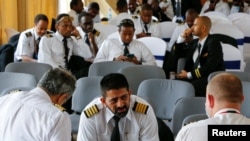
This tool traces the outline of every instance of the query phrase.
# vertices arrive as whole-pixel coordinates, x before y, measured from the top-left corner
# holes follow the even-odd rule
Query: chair
[[[70,117],[72,125],[72,133],[76,133],[77,135],[79,125],[80,115],[82,111],[85,107],[90,102],[95,98],[101,96],[101,93],[100,82],[102,78],[102,77],[93,76],[91,77],[83,77],[77,80],[76,87],[76,88],[72,96],[72,109],[74,112],[74,113],[70,115]]]
[[[100,32],[104,33],[104,37],[105,35],[104,39],[106,39],[108,36],[109,35],[114,32],[118,31],[118,27],[114,25],[108,24],[98,23],[94,23],[94,28],[100,31]]]
[[[5,72],[16,72],[32,74],[36,77],[36,81],[38,82],[44,74],[45,73],[49,70],[52,69],[52,66],[48,64],[35,62],[11,62],[13,63],[9,63],[5,68]]]
[[[218,74],[225,72],[234,74],[235,75],[242,81],[245,81],[250,82],[250,73],[248,72],[234,71],[217,71],[215,72],[214,72],[210,74],[209,74],[208,78],[208,82],[215,76]]]
[[[203,120],[208,118],[209,117],[205,114],[192,114],[184,118],[183,123],[182,121],[182,126],[184,126],[190,123],[200,121],[198,120]]]
[[[34,88],[36,87],[13,87],[11,88],[7,88],[3,90],[0,94],[0,97],[5,95],[8,94],[13,93],[11,92],[22,91],[29,91]]]
[[[7,88],[24,87],[35,87],[37,83],[36,78],[34,75],[30,74],[23,73],[9,72],[0,72],[0,93]]]
[[[137,94],[137,91],[140,84],[143,80],[155,78],[160,79],[166,79],[166,77],[165,73],[163,69],[157,66],[145,65],[133,65],[135,66],[131,66],[120,69],[118,72],[122,74],[127,78],[130,88],[131,89],[133,94]]]
[[[156,60],[157,66],[162,67],[163,67],[163,64],[165,53],[167,46],[166,42],[162,39],[157,37],[145,37],[141,38],[137,39],[137,40],[142,42],[147,46],[154,56]]]
[[[4,30],[6,34],[7,38],[8,41],[12,36],[13,36],[19,33],[20,32],[12,28],[5,28]]]
[[[212,25],[213,26],[217,24],[231,24],[231,22],[227,17],[226,15],[220,12],[216,11],[209,11],[211,12],[207,12],[202,15],[207,16],[211,19]]]
[[[206,98],[204,97],[185,97],[180,99],[176,102],[173,113],[172,127],[172,131],[174,135],[177,135],[178,131],[181,129],[184,118],[192,114],[197,114],[206,113],[205,109],[205,105]]]
[[[245,62],[244,62],[242,54],[238,48],[236,48],[233,46],[229,44],[225,44],[221,43],[222,44],[223,56],[225,67],[226,71],[244,71],[245,66]]]
[[[173,119],[173,114],[175,105],[178,100],[184,97],[194,97],[195,95],[194,88],[192,84],[191,83],[179,80],[161,79],[147,79],[149,80],[144,80],[139,86],[137,95],[141,97],[150,103],[154,110],[157,117],[165,121],[168,120],[167,124],[170,125]]]
[[[247,117],[250,118],[250,112],[249,108],[250,106],[249,100],[250,102],[250,81],[242,81],[243,92],[244,96],[244,100],[241,106],[241,113]]]
[[[131,66],[134,66],[135,64],[130,62],[114,61],[105,61],[103,62],[97,62],[90,65],[89,69],[88,76],[102,76],[106,75],[110,73],[114,73],[119,71],[122,67],[123,68]]]
[[[161,22],[159,23],[161,31],[161,35],[162,39],[168,43],[169,42],[172,35],[175,29],[178,25],[177,23],[169,21],[164,21],[166,22]]]

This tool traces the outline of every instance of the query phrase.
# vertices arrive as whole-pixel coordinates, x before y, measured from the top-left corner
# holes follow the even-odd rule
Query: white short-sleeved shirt
[[[208,139],[208,125],[214,124],[218,125],[219,123],[220,125],[227,124],[233,124],[231,125],[238,124],[245,124],[249,125],[250,123],[250,119],[240,114],[237,110],[233,109],[222,109],[222,110],[217,112],[214,116],[213,118],[208,118],[210,119],[203,120],[193,123],[191,123],[183,127],[179,132],[176,137],[175,141],[207,141]],[[234,110],[239,113],[226,113],[227,110]]]
[[[68,11],[69,16],[73,18],[72,21],[72,23],[75,27],[79,25],[78,18],[79,13],[78,15],[77,12],[71,9],[70,9],[69,13]]]
[[[0,137],[1,141],[71,141],[71,124],[69,116],[67,113],[62,111],[53,105],[52,101],[48,95],[43,89],[39,88],[35,88],[29,92],[19,92],[11,94],[6,95],[0,98],[0,113],[1,117],[0,122]]]
[[[23,58],[21,57],[23,56],[27,56],[33,58],[35,45],[36,45],[36,42],[39,37],[35,31],[35,28],[30,28],[32,29],[28,29],[22,32],[21,33],[19,38],[18,43],[16,50],[14,54],[14,60],[17,61]]]
[[[121,141],[159,141],[158,130],[158,126],[157,122],[156,117],[152,108],[146,101],[137,96],[133,95],[131,97],[130,106],[129,110],[126,116],[120,119],[119,124],[120,137]],[[77,141],[110,141],[112,132],[115,122],[112,118],[114,115],[108,108],[101,103],[100,98],[96,98],[86,106],[85,110],[94,105],[97,105],[99,112],[95,114],[88,118],[86,116],[83,111],[81,115]],[[135,106],[136,102],[149,106],[147,112],[143,113],[138,112],[131,109]]]
[[[38,62],[45,63],[49,64],[54,68],[61,66],[61,67],[65,68],[65,60],[64,58],[65,54],[64,50],[63,41],[64,37],[58,32],[54,33],[56,34],[52,34],[48,36],[44,36],[41,40],[39,46],[40,44],[40,46],[38,54]],[[74,42],[72,38],[67,38],[67,45],[69,49],[68,61],[70,59],[71,55],[78,55],[84,58],[89,58],[93,55],[92,54],[89,48],[85,47],[79,47],[76,42]],[[82,40],[76,40],[80,42]]]
[[[132,15],[128,14],[130,13],[122,12],[124,13],[121,13],[114,17],[109,21],[109,24],[116,26],[118,26],[123,19],[132,19]]]
[[[230,8],[228,4],[229,3],[224,2],[221,0],[216,4],[215,9],[215,11],[220,12],[226,15],[226,16],[230,14]],[[210,4],[210,2],[211,1],[207,0],[204,4],[201,10],[200,15],[204,14],[204,11],[208,9]]]
[[[109,61],[113,61],[113,59],[118,57],[124,53],[124,46],[121,40],[121,38],[115,38],[113,39],[106,39],[101,46],[98,52],[94,61],[94,63],[96,62]],[[129,44],[128,49],[131,54],[134,54],[138,61],[141,61],[143,65],[156,65],[156,62],[154,57],[152,53],[142,42],[135,40],[134,40],[130,43]]]

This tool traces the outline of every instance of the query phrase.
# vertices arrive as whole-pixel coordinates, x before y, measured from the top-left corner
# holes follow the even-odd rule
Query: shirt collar
[[[216,117],[222,114],[231,113],[233,112],[227,112],[230,111],[234,111],[234,112],[239,114],[241,112],[239,110],[232,108],[226,108],[222,109],[218,111],[214,114],[214,117]]]
[[[201,40],[199,40],[199,42],[201,45],[201,47],[203,47],[206,40],[208,36],[207,36]]]

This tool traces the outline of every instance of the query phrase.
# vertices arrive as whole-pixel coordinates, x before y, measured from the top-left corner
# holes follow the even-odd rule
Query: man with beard
[[[100,83],[102,91],[102,97],[96,98],[86,106],[81,115],[77,141],[95,140],[96,141],[121,141],[127,140],[132,141],[159,141],[157,121],[153,110],[149,103],[139,97],[135,95],[131,95],[132,91],[130,89],[127,81],[123,74],[116,73],[112,73],[103,77]]]
[[[244,99],[241,80],[234,75],[229,73],[220,73],[214,77],[209,82],[207,86],[206,93],[206,99],[205,106],[207,114],[209,118],[207,119],[192,123],[185,126],[180,130],[175,139],[175,141],[208,141],[208,125],[250,125],[250,119],[246,117],[240,113],[242,103]],[[241,141],[247,138],[242,139],[239,135]],[[223,129],[227,131],[227,128]],[[223,139],[223,136],[219,137]],[[222,129],[221,127],[218,129]]]

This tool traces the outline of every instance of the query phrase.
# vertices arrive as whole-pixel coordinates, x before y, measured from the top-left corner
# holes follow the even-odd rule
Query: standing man
[[[209,33],[211,26],[211,20],[206,16],[198,16],[195,20],[193,25],[191,29],[186,29],[179,37],[174,47],[175,53],[176,55],[181,56],[180,54],[184,54],[186,58],[186,63],[184,69],[177,76],[177,78],[188,81],[192,83],[195,89],[196,96],[205,96],[206,92],[207,78],[210,73],[217,71],[223,71],[225,70],[223,57],[223,53],[220,41],[211,35]],[[187,37],[188,38],[193,35],[199,38],[191,41],[188,45],[184,42]]]
[[[14,54],[14,61],[23,62],[37,62],[37,57],[39,49],[39,43],[41,39],[45,34],[49,34],[53,32],[47,31],[48,25],[48,18],[46,15],[42,14],[39,14],[35,16],[34,23],[34,27],[30,29],[24,30],[26,31],[21,32],[20,36],[16,50]]]
[[[48,71],[41,79],[38,84],[36,88],[28,92],[19,92],[6,95],[0,98],[0,113],[1,117],[0,124],[0,139],[3,141],[67,141],[71,141],[71,124],[69,116],[66,112],[62,111],[65,109],[61,105],[67,101],[71,97],[73,92],[75,88],[76,79],[69,72],[62,69],[57,68]]]
[[[84,10],[84,6],[82,0],[71,0],[70,5],[70,11],[68,13],[72,18],[72,22],[73,26],[76,26],[74,27],[78,26],[78,15]]]
[[[136,16],[133,16],[135,24],[135,30],[136,28],[135,35],[136,33],[136,38],[146,37],[148,36],[159,37],[161,38],[160,26],[157,22],[157,21],[152,20],[153,13],[153,9],[152,9],[151,5],[147,4],[143,4],[141,10],[140,17]]]
[[[99,50],[95,59],[94,62],[111,61],[126,61],[131,62],[135,64],[152,65],[156,65],[156,62],[154,57],[150,50],[141,42],[137,41],[138,40],[133,39],[135,30],[133,21],[130,19],[123,19],[119,25],[119,29],[118,29],[120,36],[119,38],[110,39],[106,39],[103,43]]]
[[[241,80],[232,74],[228,73],[221,73],[212,78],[212,80],[208,83],[206,95],[206,102],[205,104],[206,112],[209,118],[207,119],[192,123],[189,124],[183,127],[178,133],[175,141],[208,141],[208,126],[211,125],[250,125],[250,119],[243,116],[240,112],[242,103],[244,99]],[[224,131],[226,132],[227,130],[225,127]],[[219,137],[222,139],[224,136]],[[236,133],[237,131],[232,130]],[[242,132],[245,130],[241,131]]]
[[[87,11],[89,13],[92,15],[93,21],[95,23],[100,23],[101,21],[99,12],[100,10],[99,4],[96,2],[92,2],[90,3],[89,3]]]
[[[157,120],[153,110],[149,103],[137,96],[131,94],[128,83],[124,75],[117,73],[112,73],[103,77],[100,83],[102,91],[102,97],[95,99],[87,105],[81,115],[77,141],[95,140],[96,141],[123,141],[127,140],[131,141],[135,141],[139,140],[144,141],[159,141]]]

